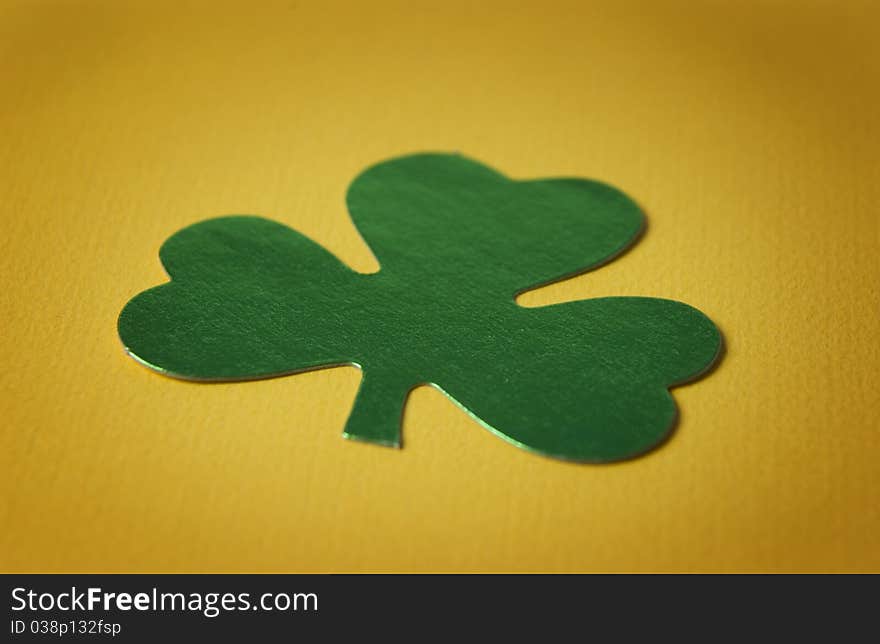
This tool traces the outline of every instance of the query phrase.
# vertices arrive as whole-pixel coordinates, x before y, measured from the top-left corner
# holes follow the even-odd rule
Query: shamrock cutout
[[[121,312],[117,326],[126,350],[138,361],[165,374],[191,380],[224,381],[257,379],[352,363],[364,372],[344,436],[398,447],[401,417],[408,391],[421,384],[433,384],[488,429],[517,446],[551,456],[578,461],[605,462],[636,456],[662,442],[674,424],[677,409],[667,388],[696,378],[710,367],[718,355],[722,338],[713,323],[696,309],[675,301],[643,297],[606,297],[533,308],[518,306],[513,299],[519,292],[599,266],[617,255],[638,237],[644,218],[633,200],[606,184],[584,179],[512,180],[484,165],[456,154],[422,154],[385,161],[364,171],[348,189],[347,203],[353,220],[379,261],[381,269],[372,275],[354,272],[317,244],[284,225],[254,216],[221,217],[194,224],[167,239],[159,255],[172,281],[136,295]]]

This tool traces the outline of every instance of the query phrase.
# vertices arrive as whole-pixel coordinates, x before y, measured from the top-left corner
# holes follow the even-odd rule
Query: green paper
[[[644,224],[638,205],[617,189],[589,179],[511,180],[485,165],[455,154],[421,154],[385,161],[366,170],[350,186],[346,200],[353,220],[382,266],[376,274],[355,273],[317,244],[286,226],[259,217],[235,216],[207,220],[179,231],[164,243],[159,255],[172,281],[138,294],[121,312],[117,326],[126,350],[138,361],[169,376],[194,380],[221,381],[259,379],[335,365],[356,364],[364,372],[344,436],[398,447],[402,412],[408,391],[421,384],[433,384],[492,432],[516,445],[546,455],[584,462],[605,462],[636,456],[661,443],[674,426],[677,409],[667,388],[695,378],[712,366],[722,341],[715,325],[698,310],[676,301],[639,297],[608,297],[527,309],[514,303],[516,293],[602,265],[633,243]]]

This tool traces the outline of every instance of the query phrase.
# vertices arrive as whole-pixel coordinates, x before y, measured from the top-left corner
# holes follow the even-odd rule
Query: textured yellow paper
[[[877,395],[880,259],[878,144],[880,8],[870,2],[663,2],[538,3],[4,2],[0,11],[0,201],[2,205],[0,379],[0,568],[6,571],[880,571],[880,405]],[[359,381],[354,367],[246,384],[192,385],[157,376],[127,359],[115,334],[116,314],[132,295],[166,279],[155,254],[167,235],[199,219],[233,213],[256,213],[294,226],[360,271],[377,267],[346,215],[342,196],[350,178],[374,160],[426,149],[460,150],[520,177],[573,175],[604,179],[634,196],[649,215],[648,233],[632,251],[596,272],[520,296],[525,306],[604,295],[643,295],[688,301],[710,315],[727,335],[727,355],[713,377],[674,391],[683,417],[669,445],[639,460],[611,466],[572,465],[536,457],[498,441],[434,389],[415,390],[406,414],[403,451],[344,441],[339,435]]]

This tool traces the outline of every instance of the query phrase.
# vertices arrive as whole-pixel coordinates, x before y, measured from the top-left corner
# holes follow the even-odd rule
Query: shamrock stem
[[[409,384],[401,384],[401,380],[391,377],[364,372],[360,386],[343,434],[346,438],[366,441],[388,446],[400,447],[400,429],[405,398],[410,388]]]

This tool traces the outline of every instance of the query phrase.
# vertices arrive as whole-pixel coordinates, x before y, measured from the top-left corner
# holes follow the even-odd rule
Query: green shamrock
[[[696,378],[713,364],[722,340],[716,326],[698,310],[675,301],[643,297],[605,297],[533,308],[518,306],[514,299],[519,292],[603,265],[635,241],[643,226],[643,216],[633,200],[604,183],[577,178],[515,181],[478,162],[454,154],[420,154],[386,161],[367,169],[351,184],[346,199],[352,218],[382,266],[373,275],[354,272],[321,247],[287,226],[259,217],[235,216],[212,219],[187,227],[166,240],[159,255],[172,281],[136,295],[121,312],[117,329],[127,351],[140,362],[167,375],[191,380],[230,381],[275,377],[323,367],[354,364],[364,372],[344,436],[399,447],[402,410],[409,391],[420,384],[433,384],[493,433],[518,446],[550,456],[577,461],[604,462],[633,457],[661,443],[674,425],[677,409],[667,388]]]

